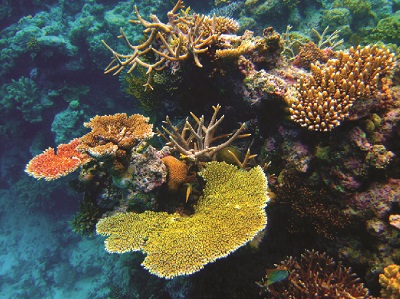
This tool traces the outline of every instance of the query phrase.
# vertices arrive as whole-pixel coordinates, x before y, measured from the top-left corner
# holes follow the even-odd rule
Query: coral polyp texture
[[[183,216],[177,213],[171,214],[164,212],[146,211],[140,214],[134,213],[118,213],[113,216],[100,220],[97,225],[97,233],[108,237],[105,241],[105,247],[108,252],[122,253],[132,251],[141,251],[146,254],[142,265],[152,273],[160,277],[171,278],[181,275],[187,275],[201,270],[205,265],[228,255],[254,238],[256,234],[265,228],[267,221],[265,207],[268,200],[266,178],[260,166],[256,167],[247,172],[223,162],[209,162],[201,174],[206,183],[203,195],[199,200],[195,208],[194,214],[190,216]]]
[[[80,166],[91,160],[89,156],[81,152],[76,149],[80,143],[79,139],[73,139],[69,144],[60,144],[57,148],[57,152],[51,147],[47,149],[42,153],[36,156],[26,165],[25,172],[37,179],[44,179],[48,181],[55,180],[68,174],[75,171]]]
[[[336,58],[328,60],[326,64],[322,64],[318,63],[310,65],[311,70],[311,74],[302,76],[295,88],[296,90],[288,93],[285,97],[290,106],[291,118],[297,122],[302,126],[314,131],[330,131],[352,115],[352,107],[356,104],[361,105],[369,100],[373,100],[379,90],[387,90],[390,83],[386,78],[392,75],[393,70],[395,66],[395,56],[385,48],[378,48],[377,46],[350,48],[349,52],[340,51],[336,53]],[[387,95],[386,101],[390,101],[390,96]],[[355,103],[359,101],[364,101],[360,103]]]
[[[80,138],[81,142],[78,149],[97,159],[100,159],[112,156],[123,157],[127,157],[127,153],[142,140],[150,138],[154,135],[152,131],[153,125],[148,123],[149,119],[139,114],[135,114],[128,117],[126,113],[119,113],[112,115],[96,116],[83,125],[93,130]]]
[[[384,268],[383,273],[379,275],[379,283],[380,283],[382,287],[381,294],[382,298],[399,299],[400,297],[400,266],[395,264],[392,264]]]
[[[105,70],[106,74],[112,72],[116,74],[120,73],[124,68],[129,67],[128,73],[132,72],[135,68],[139,65],[147,69],[148,79],[145,85],[146,90],[152,89],[151,82],[153,70],[161,70],[166,67],[167,62],[185,60],[192,56],[197,66],[202,67],[198,55],[208,51],[208,47],[216,43],[219,36],[223,33],[231,33],[236,31],[239,27],[237,22],[229,18],[215,16],[211,18],[207,16],[193,13],[190,13],[190,9],[182,10],[184,7],[183,1],[178,0],[173,9],[167,13],[168,23],[162,23],[156,15],[150,14],[150,21],[144,20],[135,5],[135,13],[138,20],[131,20],[130,23],[140,23],[145,29],[146,39],[141,45],[132,45],[122,29],[120,38],[124,39],[128,48],[133,52],[130,54],[121,54],[116,52],[104,41],[101,42],[112,52],[114,58]],[[156,59],[150,63],[148,60],[149,53],[156,54]]]
[[[184,162],[179,160],[174,157],[169,155],[170,156],[166,156],[161,159],[167,168],[168,173],[167,178],[167,182],[168,190],[173,191],[177,191],[182,184],[184,183],[187,178],[188,174],[188,166]]]
[[[368,293],[368,291],[359,280],[354,273],[352,273],[350,268],[344,267],[341,263],[337,263],[325,253],[319,253],[315,251],[307,251],[302,254],[300,259],[289,257],[276,266],[278,270],[286,270],[289,272],[287,280],[271,284],[268,283],[268,275],[258,283],[267,293],[267,298],[361,298],[372,298]]]

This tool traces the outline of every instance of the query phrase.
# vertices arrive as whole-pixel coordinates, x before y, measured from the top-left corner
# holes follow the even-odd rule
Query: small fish
[[[282,281],[288,278],[289,272],[288,270],[280,269],[267,269],[267,273],[266,274],[267,278],[266,287],[270,286],[272,284],[277,282]]]

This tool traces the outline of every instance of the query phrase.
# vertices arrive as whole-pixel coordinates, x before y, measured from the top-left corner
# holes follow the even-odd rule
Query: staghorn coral
[[[380,283],[382,287],[381,294],[382,298],[399,299],[400,297],[400,266],[395,264],[391,264],[384,268],[383,273],[379,275],[379,283]]]
[[[190,216],[183,216],[177,213],[171,214],[164,212],[146,211],[140,214],[134,213],[119,214],[100,220],[97,226],[97,233],[108,237],[105,241],[106,251],[121,253],[132,251],[142,251],[147,255],[142,265],[152,273],[164,278],[171,278],[181,275],[187,275],[201,270],[205,265],[228,255],[251,240],[259,232],[264,229],[267,221],[265,207],[268,200],[267,191],[267,182],[261,167],[254,168],[247,172],[223,162],[209,162],[201,174],[206,182],[203,196],[199,200],[195,208],[194,214]]]
[[[41,179],[43,178],[48,181],[57,179],[75,171],[80,166],[88,162],[91,158],[86,154],[82,153],[76,149],[80,144],[80,140],[76,138],[67,144],[60,144],[57,148],[57,154],[51,146],[42,153],[36,156],[26,165],[25,172],[37,179]]]
[[[140,45],[132,45],[122,29],[120,38],[124,39],[129,49],[134,52],[131,54],[121,54],[114,51],[103,39],[103,43],[112,53],[114,58],[105,70],[105,73],[113,72],[115,75],[121,72],[125,67],[129,67],[128,73],[132,72],[138,64],[146,69],[148,76],[147,81],[144,85],[146,90],[152,89],[151,83],[153,70],[161,70],[166,67],[167,62],[180,61],[193,57],[195,62],[198,67],[203,67],[199,59],[199,55],[208,51],[208,47],[216,43],[219,36],[223,33],[231,33],[236,31],[239,27],[236,21],[225,17],[216,17],[215,15],[211,18],[205,15],[191,14],[189,8],[178,13],[178,9],[183,9],[184,5],[182,0],[178,0],[173,9],[167,13],[168,23],[162,23],[156,15],[150,15],[150,21],[144,20],[135,5],[135,13],[138,20],[130,20],[131,23],[139,23],[145,28],[146,40]],[[153,62],[149,62],[148,58],[150,53],[155,54],[156,57]]]
[[[372,298],[354,273],[352,273],[350,268],[346,268],[339,262],[337,263],[325,253],[320,253],[308,250],[302,254],[300,259],[289,257],[276,266],[278,270],[287,270],[289,274],[286,280],[267,285],[268,277],[264,278],[258,283],[267,294],[267,298],[294,298],[299,299],[322,298]]]
[[[224,120],[224,115],[217,119],[217,115],[221,107],[220,105],[214,106],[213,107],[214,112],[207,128],[205,124],[204,116],[199,118],[191,112],[190,114],[197,124],[193,127],[187,119],[181,132],[173,125],[168,116],[164,122],[166,124],[171,128],[169,129],[163,126],[162,127],[167,136],[159,130],[158,131],[159,135],[169,142],[167,145],[175,149],[185,158],[191,161],[209,161],[213,160],[213,156],[220,150],[230,145],[235,139],[249,136],[249,134],[239,134],[245,129],[245,124],[244,124],[232,134],[227,134],[216,136],[214,134],[218,126]],[[212,146],[213,141],[228,137],[228,140],[216,146]]]
[[[363,48],[359,47],[350,49],[348,53],[340,51],[336,54],[336,59],[329,59],[326,65],[316,64],[311,64],[311,74],[302,77],[296,87],[296,91],[288,93],[285,97],[290,106],[291,118],[310,130],[321,131],[329,131],[338,126],[344,120],[350,117],[353,112],[354,116],[358,110],[365,110],[360,108],[356,111],[352,111],[352,106],[356,104],[362,106],[365,101],[373,99],[380,89],[385,90],[390,82],[385,80],[385,77],[390,76],[395,66],[395,60],[394,55],[384,48],[372,47],[367,46]],[[390,101],[390,94],[389,96],[382,101]],[[375,103],[375,105],[382,105],[382,103]]]
[[[80,138],[81,143],[77,149],[87,154],[96,159],[109,159],[114,160],[114,168],[118,171],[126,168],[130,158],[130,153],[133,147],[139,144],[140,141],[153,137],[152,129],[153,125],[148,123],[149,119],[139,114],[135,114],[128,117],[126,113],[119,113],[112,115],[96,116],[83,125],[93,130]]]

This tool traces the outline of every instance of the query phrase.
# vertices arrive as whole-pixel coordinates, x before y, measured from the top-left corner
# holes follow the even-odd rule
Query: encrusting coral
[[[381,294],[382,298],[399,299],[400,297],[400,266],[395,264],[392,264],[384,268],[383,273],[379,275],[379,283],[380,283],[382,287]]]
[[[315,251],[306,251],[299,260],[293,257],[289,257],[276,266],[278,270],[288,270],[288,276],[286,280],[270,284],[268,284],[268,276],[257,283],[268,294],[267,298],[334,298],[372,298],[368,293],[368,291],[359,280],[354,273],[352,273],[350,268],[343,267],[341,263],[337,263],[325,253],[319,253]]]
[[[321,131],[329,131],[336,127],[344,120],[348,118],[352,112],[352,107],[356,101],[366,101],[373,98],[377,93],[379,89],[387,91],[390,81],[385,78],[391,76],[395,65],[395,59],[394,54],[389,52],[389,50],[375,46],[368,46],[363,48],[359,47],[350,49],[348,53],[342,51],[336,52],[336,59],[329,59],[325,65],[319,63],[315,64],[311,64],[311,74],[303,76],[300,81],[296,86],[296,90],[287,93],[285,97],[290,106],[291,118],[310,130]],[[387,95],[388,98],[383,100],[390,101],[390,95]]]
[[[214,134],[218,126],[224,120],[224,115],[217,119],[217,115],[221,107],[221,105],[213,106],[214,112],[210,121],[206,127],[205,123],[204,116],[199,118],[191,112],[190,114],[197,124],[194,126],[186,119],[184,126],[181,132],[173,125],[168,116],[164,122],[166,124],[171,128],[162,127],[168,137],[165,134],[158,130],[159,135],[169,142],[167,145],[178,151],[182,157],[191,161],[209,161],[213,160],[213,156],[220,150],[230,145],[236,139],[250,136],[250,134],[239,134],[245,129],[245,124],[243,124],[232,134],[227,134],[216,136]],[[216,146],[212,146],[213,141],[223,138],[229,138],[224,142]]]
[[[226,256],[254,238],[257,233],[264,229],[267,221],[265,207],[268,200],[266,178],[260,166],[256,167],[247,172],[223,162],[209,162],[201,174],[206,182],[203,196],[199,200],[195,208],[194,214],[190,216],[183,216],[177,213],[171,214],[164,212],[146,211],[140,214],[134,213],[118,213],[113,216],[100,220],[97,225],[97,233],[108,237],[105,241],[105,247],[108,252],[122,253],[132,251],[141,251],[145,253],[146,257],[142,265],[152,273],[167,278],[191,274],[200,270],[207,264]]]
[[[80,166],[86,163],[91,159],[88,155],[77,150],[77,148],[80,144],[80,140],[76,138],[67,144],[60,144],[57,148],[57,152],[51,147],[47,149],[42,153],[36,156],[26,165],[25,172],[37,179],[41,179],[43,178],[48,181],[57,179],[75,171]]]
[[[132,45],[122,29],[119,37],[124,39],[128,48],[134,53],[130,54],[120,54],[115,51],[104,41],[101,42],[113,53],[114,58],[106,68],[105,73],[113,72],[115,75],[121,72],[125,67],[129,67],[128,73],[132,72],[138,64],[147,69],[148,79],[144,85],[146,90],[152,89],[151,82],[153,70],[161,70],[166,67],[166,62],[185,60],[192,56],[197,66],[202,67],[198,55],[207,52],[209,46],[215,44],[219,36],[223,33],[231,33],[236,31],[239,27],[237,22],[229,18],[215,16],[211,18],[204,15],[190,13],[190,8],[183,10],[178,14],[178,10],[184,8],[183,0],[178,0],[173,9],[167,13],[168,23],[162,23],[156,15],[150,14],[150,21],[143,19],[135,5],[135,13],[138,20],[130,20],[131,23],[139,23],[145,28],[146,40],[140,45]],[[156,58],[154,62],[148,62],[148,55],[151,53],[155,54]]]

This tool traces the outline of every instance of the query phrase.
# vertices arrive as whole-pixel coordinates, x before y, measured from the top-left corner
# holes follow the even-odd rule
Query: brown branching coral
[[[273,190],[276,196],[275,204],[284,207],[287,214],[288,222],[288,230],[292,233],[301,233],[305,232],[329,239],[334,239],[335,234],[349,224],[349,219],[340,209],[336,201],[332,200],[330,195],[323,189],[315,190],[305,185],[303,179],[299,176],[295,174],[289,173],[285,177],[283,182]]]
[[[331,50],[325,50],[327,49],[322,50],[318,48],[316,44],[310,41],[302,46],[301,46],[299,54],[297,55],[295,60],[293,63],[294,65],[302,67],[308,70],[310,69],[312,63],[316,63],[317,61],[323,63],[327,62],[329,57],[335,53]]]
[[[128,163],[130,156],[130,152],[134,146],[138,144],[142,140],[147,139],[153,136],[152,129],[153,125],[148,123],[149,119],[139,114],[135,114],[128,117],[125,113],[118,113],[114,115],[96,116],[83,125],[93,130],[79,139],[81,143],[77,149],[88,154],[92,157],[101,160],[110,158],[116,162],[116,169],[124,168],[125,164]]]
[[[352,108],[356,101],[365,101],[374,97],[378,91],[388,89],[384,85],[390,84],[390,81],[385,78],[391,75],[395,65],[395,60],[394,55],[384,48],[372,47],[367,46],[363,48],[359,47],[350,49],[348,53],[341,51],[337,52],[335,59],[329,59],[326,65],[318,64],[311,64],[311,74],[303,76],[296,86],[296,90],[288,93],[285,97],[290,106],[291,118],[310,130],[321,131],[329,131],[336,127],[344,120],[351,116]],[[386,95],[390,98],[390,93]],[[386,101],[391,100],[388,97]]]
[[[135,13],[138,20],[130,20],[131,23],[139,23],[145,28],[144,32],[147,38],[141,45],[132,45],[122,29],[119,38],[123,38],[127,46],[132,52],[131,54],[121,54],[112,49],[105,41],[101,41],[112,53],[114,58],[105,70],[105,73],[113,73],[115,75],[121,72],[124,68],[129,67],[128,73],[132,72],[138,64],[148,70],[147,71],[148,76],[146,84],[144,84],[146,90],[151,89],[152,71],[165,69],[167,61],[181,61],[192,57],[198,67],[202,67],[198,55],[207,52],[209,46],[215,44],[219,36],[223,33],[230,33],[235,31],[239,28],[237,22],[229,18],[212,16],[212,18],[204,15],[194,14],[190,14],[188,9],[179,13],[178,10],[184,8],[183,0],[178,0],[173,9],[167,13],[168,19],[168,23],[162,23],[156,15],[150,15],[150,21],[144,20],[135,5]],[[156,57],[152,63],[145,58],[148,53],[153,53]]]
[[[158,130],[158,134],[168,141],[168,145],[178,151],[182,157],[192,161],[200,161],[204,162],[214,160],[213,157],[215,153],[231,144],[236,139],[250,136],[250,134],[239,134],[245,129],[245,124],[243,124],[232,134],[225,134],[217,136],[214,136],[216,129],[224,119],[224,115],[217,119],[217,115],[221,107],[221,105],[213,106],[214,112],[208,125],[206,127],[204,116],[198,118],[194,113],[190,113],[196,125],[192,125],[187,118],[181,132],[177,127],[173,125],[168,116],[164,122],[169,128],[162,126],[165,134]],[[212,143],[223,138],[228,138],[226,141],[213,147]]]
[[[325,298],[372,298],[354,273],[352,273],[350,268],[345,267],[339,262],[337,263],[325,253],[319,253],[315,251],[306,251],[299,260],[293,257],[289,257],[278,265],[276,269],[287,270],[289,273],[286,280],[267,285],[268,277],[257,283],[267,292],[267,298],[289,298],[302,299]]]

